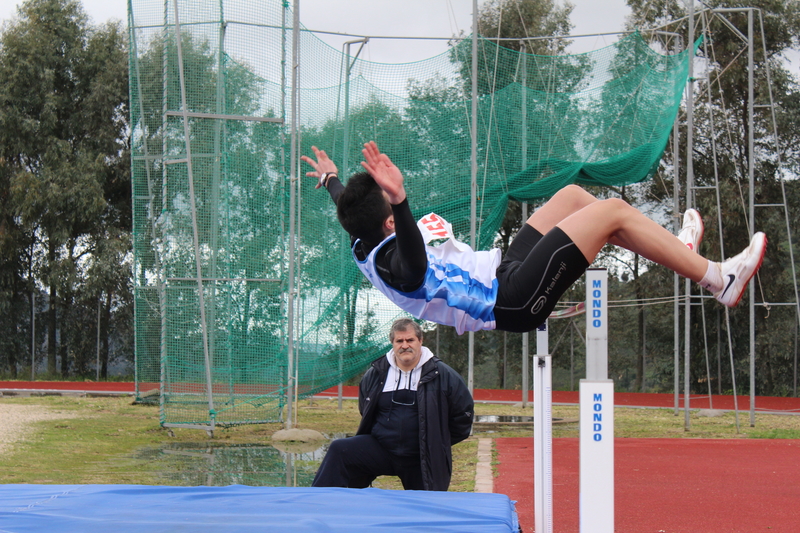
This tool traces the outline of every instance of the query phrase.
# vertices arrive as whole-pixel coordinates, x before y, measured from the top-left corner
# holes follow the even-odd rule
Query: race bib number
[[[419,220],[417,224],[426,244],[438,239],[448,239],[454,237],[451,225],[444,219],[434,213],[430,213]]]
[[[469,246],[457,240],[453,232],[451,224],[441,217],[434,213],[430,213],[419,220],[417,224],[426,245],[435,240],[445,240],[448,242],[439,246],[450,245],[460,252],[471,250]]]

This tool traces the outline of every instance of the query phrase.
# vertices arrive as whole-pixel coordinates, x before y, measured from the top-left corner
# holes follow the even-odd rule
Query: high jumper
[[[455,239],[448,223],[433,213],[414,222],[400,170],[373,140],[364,145],[362,165],[366,172],[355,173],[344,186],[338,178],[337,167],[324,151],[312,146],[315,158],[301,156],[314,170],[305,174],[318,180],[316,188],[325,187],[336,205],[339,222],[350,235],[354,261],[372,284],[399,307],[417,318],[455,327],[458,332],[496,329],[513,332],[531,331],[546,320],[565,291],[582,275],[606,243],[625,248],[696,282],[729,308],[737,305],[763,260],[768,240],[763,232],[755,233],[746,249],[724,262],[713,262],[695,253],[703,235],[703,222],[698,212],[690,209],[684,214],[683,225],[678,238],[626,202],[616,198],[600,200],[577,185],[565,186],[527,219],[502,258],[500,250],[476,251]],[[431,240],[446,238],[445,243],[431,247]]]

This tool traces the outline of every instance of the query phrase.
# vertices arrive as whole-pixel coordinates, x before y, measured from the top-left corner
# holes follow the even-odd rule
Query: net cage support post
[[[191,140],[189,117],[189,109],[187,101],[186,86],[184,75],[183,54],[181,38],[181,30],[178,3],[173,2],[175,20],[174,27],[176,38],[179,80],[181,99],[181,110],[185,143],[186,161],[193,234],[193,243],[198,295],[198,304],[200,317],[207,395],[209,414],[209,426],[206,432],[213,434],[215,424],[211,360],[208,333],[208,323],[206,315],[204,288],[202,272],[198,222],[197,204],[194,183],[194,175],[192,163]]]

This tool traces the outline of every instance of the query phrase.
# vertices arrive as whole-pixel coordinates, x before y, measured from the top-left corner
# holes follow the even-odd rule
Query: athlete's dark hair
[[[341,225],[349,234],[361,240],[369,247],[374,247],[384,240],[385,236],[383,227],[386,219],[392,214],[391,207],[383,195],[382,190],[369,173],[365,172],[360,172],[351,177],[337,200],[337,215]]]

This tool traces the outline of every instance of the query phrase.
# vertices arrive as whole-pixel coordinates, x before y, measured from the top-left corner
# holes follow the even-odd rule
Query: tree
[[[507,48],[532,54],[545,55],[555,55],[564,52],[570,41],[563,39],[547,39],[528,41],[524,46],[519,39],[534,37],[563,36],[568,35],[572,28],[569,17],[575,6],[565,1],[562,6],[552,0],[537,1],[525,0],[490,0],[482,5],[478,17],[478,29],[481,36]]]
[[[124,232],[129,225],[128,162],[125,141],[127,122],[127,78],[125,37],[118,25],[89,26],[81,5],[73,0],[28,0],[18,9],[18,15],[3,31],[0,52],[0,155],[5,162],[4,199],[4,220],[13,220],[14,230],[8,233],[18,236],[18,251],[32,246],[34,253],[27,291],[40,282],[49,291],[47,369],[55,374],[57,342],[61,345],[62,373],[68,372],[69,333],[77,330],[58,324],[75,310],[72,306],[85,278],[85,260],[105,228],[112,224]],[[25,274],[17,267],[15,284]],[[26,319],[18,314],[13,320],[20,324]],[[20,299],[21,288],[14,291]]]
[[[584,57],[562,55],[570,41],[559,37],[568,35],[572,27],[569,18],[573,8],[569,2],[559,5],[553,1],[515,0],[502,1],[492,0],[481,5],[478,17],[478,29],[477,90],[478,96],[498,95],[497,101],[513,102],[519,100],[517,93],[542,91],[547,92],[572,92],[578,89],[588,66]],[[453,44],[450,54],[451,61],[459,65],[462,98],[470,98],[473,75],[471,40],[461,40]],[[554,122],[553,102],[547,102],[536,110],[528,102],[527,124],[522,124],[520,113],[509,112],[507,116],[511,122],[505,131],[518,133],[523,127],[530,130],[532,137],[537,128],[530,125],[538,120]],[[511,197],[495,242],[505,251],[511,239],[522,224],[521,204]],[[501,161],[505,171],[512,175],[527,169],[506,166],[512,161],[519,161],[520,146],[515,137],[499,141],[492,149],[494,158]],[[479,129],[489,127],[487,118],[480,116]],[[479,161],[484,160],[485,154],[478,154]],[[545,39],[531,39],[537,37],[556,37]],[[531,147],[537,139],[531,138]],[[537,163],[528,159],[528,165]],[[559,109],[559,113],[566,113],[565,109]],[[465,143],[470,142],[465,134]]]
[[[704,82],[705,73],[697,72],[694,113],[694,143],[692,157],[696,187],[713,186],[719,177],[720,210],[714,193],[696,191],[696,205],[706,220],[706,234],[701,253],[710,258],[721,257],[720,232],[724,234],[724,256],[730,256],[745,246],[749,238],[749,229],[746,223],[748,169],[750,164],[748,146],[749,131],[746,44],[729,26],[747,34],[747,13],[743,11],[714,16],[707,12],[697,19],[708,36],[698,50],[697,69],[707,63],[709,82]],[[755,197],[756,204],[783,204],[780,178],[798,174],[798,115],[800,96],[797,77],[789,70],[783,58],[788,51],[800,49],[800,4],[790,0],[758,0],[744,4],[727,1],[705,2],[703,8],[755,7],[754,81]],[[796,331],[797,319],[794,313],[775,308],[768,310],[759,308],[756,314],[757,348],[757,390],[759,394],[785,394],[791,391],[791,360],[794,337],[786,333]],[[762,289],[756,301],[791,302],[795,299],[791,276],[785,218],[779,208],[756,210],[755,227],[769,235],[770,245],[759,276]],[[687,11],[683,1],[668,0],[655,2],[629,1],[632,11],[631,26],[652,26],[686,17]],[[731,332],[738,383],[747,383],[749,376],[749,333],[747,327],[734,327]],[[706,305],[706,316],[693,312],[693,346],[704,346],[704,323],[708,338],[727,338],[727,332],[717,332],[715,311]],[[663,182],[653,181],[647,192],[649,197],[671,202],[672,178],[669,165],[663,163]],[[786,183],[790,221],[794,221],[798,198],[794,181]],[[696,376],[706,375],[702,350],[693,350],[692,373]],[[741,306],[731,312],[733,325],[748,320],[747,305]],[[772,110],[778,122],[779,143],[772,136]],[[681,33],[685,43],[688,37],[686,24],[667,28]],[[680,161],[687,161],[685,146],[680,146]],[[726,379],[716,388],[730,390],[730,382]],[[695,380],[693,386],[703,393],[705,387]],[[663,161],[672,160],[671,144]],[[770,110],[770,92],[776,105]],[[717,219],[723,220],[723,228],[718,227]],[[797,228],[792,225],[795,244]],[[685,116],[680,125],[685,133]]]
[[[480,96],[501,90],[508,85],[519,81],[519,70],[513,66],[518,60],[518,51],[530,55],[527,68],[531,74],[529,80],[542,79],[537,74],[537,56],[555,56],[564,52],[570,41],[558,38],[546,39],[530,39],[540,37],[555,37],[568,35],[572,27],[569,16],[574,6],[567,1],[560,7],[551,0],[491,0],[479,6],[478,21],[478,71],[477,90]],[[459,64],[464,94],[469,95],[471,91],[472,75],[472,44],[470,39],[461,39],[454,42],[450,53],[451,61]],[[549,86],[549,91],[561,87],[565,90],[571,79],[566,73],[557,80],[557,86]],[[528,88],[538,89],[534,84]]]
[[[549,0],[491,0],[479,6],[478,21],[478,33],[482,39],[478,42],[477,90],[479,96],[502,92],[507,88],[523,87],[519,90],[538,90],[537,80],[541,80],[538,56],[555,56],[562,53],[570,42],[564,39],[529,40],[525,38],[568,35],[572,27],[568,18],[574,6],[567,2],[561,5]],[[520,361],[518,357],[521,335],[479,332],[475,336],[475,365],[489,364],[486,368],[497,369],[497,380],[479,372],[475,386],[520,386]],[[468,99],[471,92],[472,78],[472,46],[470,40],[462,40],[454,44],[451,53],[451,62],[460,63],[461,88],[459,93],[438,91],[441,96],[419,84],[415,104],[435,101],[448,102],[457,97]],[[521,202],[510,199],[494,243],[505,253],[512,239],[523,223]],[[443,355],[447,355],[449,365],[466,372],[466,337],[461,338],[439,326]],[[568,60],[558,70],[564,75],[559,77],[558,86],[566,91],[574,80],[580,78],[580,63],[573,64]],[[468,154],[469,130],[466,123],[457,131],[463,132],[463,138],[459,140]],[[517,154],[502,153],[497,156],[504,161],[515,161],[519,159]],[[517,142],[501,143],[503,150],[518,150]],[[423,106],[419,115],[430,117],[431,111]],[[464,112],[452,114],[464,121]],[[509,168],[512,175],[523,168]],[[528,214],[533,213],[533,206],[529,206]],[[521,60],[524,67],[516,67]],[[466,167],[462,175],[469,175]],[[456,128],[444,128],[445,132]],[[508,131],[520,130],[512,127]],[[479,153],[478,159],[485,157]]]

